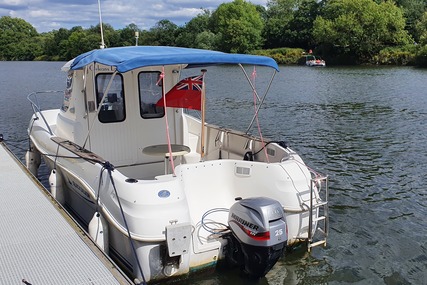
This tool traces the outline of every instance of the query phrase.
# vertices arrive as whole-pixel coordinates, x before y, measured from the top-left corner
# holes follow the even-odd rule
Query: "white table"
[[[154,156],[160,156],[164,157],[165,161],[165,174],[168,174],[168,160],[172,154],[172,160],[174,156],[175,157],[181,157],[186,154],[190,153],[190,149],[188,146],[177,144],[171,144],[171,154],[169,151],[169,145],[167,144],[161,144],[157,145],[153,145],[145,147],[142,151],[144,154]]]

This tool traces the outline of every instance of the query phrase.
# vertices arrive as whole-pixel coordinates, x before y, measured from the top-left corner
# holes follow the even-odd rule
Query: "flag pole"
[[[202,69],[201,71],[203,76],[202,77],[202,82],[201,101],[201,161],[205,160],[204,159],[205,151],[204,147],[205,149],[205,88],[204,75],[207,71],[206,69]]]

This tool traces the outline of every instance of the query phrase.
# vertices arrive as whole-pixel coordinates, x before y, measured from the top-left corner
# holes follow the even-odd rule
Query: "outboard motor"
[[[251,277],[258,278],[263,277],[274,265],[281,256],[286,245],[287,239],[287,230],[283,208],[279,202],[270,198],[258,197],[239,200],[231,207],[229,212],[228,223],[232,233],[228,238],[228,248],[226,253],[226,257],[229,263],[241,266],[244,272]]]

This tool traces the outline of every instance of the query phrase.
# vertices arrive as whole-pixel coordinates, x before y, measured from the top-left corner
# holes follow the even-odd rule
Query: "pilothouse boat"
[[[29,126],[30,148],[27,154],[27,167],[36,175],[42,157],[51,170],[50,182],[52,195],[84,224],[93,240],[121,266],[130,276],[144,282],[151,282],[185,275],[210,266],[214,267],[222,261],[239,266],[245,274],[254,277],[263,277],[284,253],[284,249],[301,242],[307,242],[309,251],[315,245],[325,245],[328,227],[327,178],[306,166],[301,157],[284,143],[263,138],[261,132],[256,135],[217,126],[205,121],[207,92],[205,87],[206,73],[210,66],[225,65],[237,65],[248,82],[252,92],[236,96],[247,96],[249,102],[256,98],[250,110],[255,110],[250,126],[257,122],[266,93],[261,97],[246,69],[256,66],[269,67],[274,75],[279,69],[275,61],[269,57],[235,54],[187,48],[136,46],[94,50],[77,57],[62,67],[68,74],[62,105],[59,109],[42,110],[38,98],[45,95],[38,91],[28,95],[34,111]],[[182,72],[193,68],[193,76],[183,78]]]

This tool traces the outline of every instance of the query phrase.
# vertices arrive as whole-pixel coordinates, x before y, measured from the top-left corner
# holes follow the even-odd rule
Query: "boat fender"
[[[95,212],[95,213],[88,226],[88,231],[90,236],[95,243],[108,255],[109,251],[108,240],[108,226],[106,221],[104,217],[99,212]]]
[[[64,194],[62,181],[62,177],[61,174],[56,171],[56,169],[52,169],[49,179],[50,191],[53,197],[61,204],[65,203]]]
[[[27,169],[36,177],[38,176],[38,169],[41,163],[41,156],[40,152],[31,147],[26,153],[25,155],[26,165]]]

